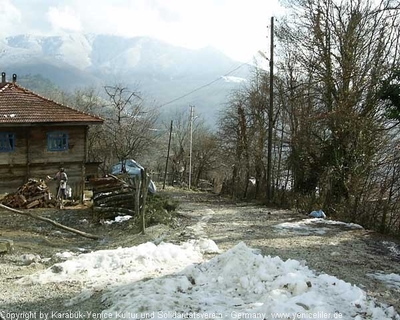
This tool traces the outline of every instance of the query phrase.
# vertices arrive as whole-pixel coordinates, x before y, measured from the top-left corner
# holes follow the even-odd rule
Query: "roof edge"
[[[33,91],[19,85],[19,84],[12,82],[3,82],[5,83],[0,83],[0,93],[6,90],[6,89],[14,87],[27,93],[32,94],[42,99],[55,104],[86,115],[96,119],[92,122],[99,122],[103,123],[105,120],[99,116],[80,110],[56,101],[43,96]],[[79,123],[79,121],[76,122]]]

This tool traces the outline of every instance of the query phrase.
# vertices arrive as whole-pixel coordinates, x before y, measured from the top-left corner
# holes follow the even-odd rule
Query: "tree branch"
[[[96,240],[103,238],[100,236],[95,235],[91,234],[65,226],[57,222],[47,218],[40,216],[34,214],[29,212],[25,212],[15,209],[9,207],[2,204],[0,204],[0,208],[2,208],[15,213],[26,216],[49,223],[58,228],[77,234],[84,237]]]

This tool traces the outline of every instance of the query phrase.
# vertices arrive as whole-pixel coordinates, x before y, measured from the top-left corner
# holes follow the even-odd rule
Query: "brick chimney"
[[[6,73],[4,72],[2,72],[1,76],[2,74],[2,83],[4,84],[6,81]]]
[[[15,84],[17,80],[17,75],[15,74],[13,74],[12,79],[13,84]]]

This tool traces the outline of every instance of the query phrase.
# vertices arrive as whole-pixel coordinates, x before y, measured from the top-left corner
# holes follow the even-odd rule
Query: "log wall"
[[[15,147],[13,152],[0,152],[0,193],[13,192],[30,178],[45,179],[49,174],[52,178],[61,166],[65,168],[69,179],[68,183],[72,188],[74,198],[81,199],[84,187],[85,173],[85,165],[87,157],[86,144],[86,138],[87,126],[32,126],[30,127],[15,127],[1,128],[0,132],[7,132],[15,134]],[[51,151],[47,150],[47,133],[52,131],[59,131],[68,133],[68,150],[62,151]],[[55,192],[56,186],[55,182],[51,181],[48,184],[52,192]]]

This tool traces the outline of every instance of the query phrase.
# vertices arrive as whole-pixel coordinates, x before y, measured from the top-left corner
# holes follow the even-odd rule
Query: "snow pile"
[[[103,316],[115,318],[121,317],[138,318],[160,318],[164,319],[204,317],[227,318],[245,317],[255,319],[265,319],[278,318],[277,313],[286,313],[291,320],[296,313],[304,319],[326,319],[329,314],[332,318],[353,319],[383,319],[400,318],[391,307],[386,309],[376,306],[372,300],[368,300],[365,292],[361,289],[327,274],[317,275],[299,262],[295,260],[282,261],[279,257],[262,256],[256,254],[244,244],[240,243],[230,250],[202,264],[190,266],[181,272],[145,281],[136,282],[114,288],[104,295],[104,300],[111,306],[103,312]]]
[[[215,243],[215,242],[209,239],[199,239],[197,240],[189,240],[188,243],[191,246],[193,246],[193,248],[203,254],[207,254],[220,253],[221,251]]]
[[[19,282],[24,284],[35,283],[64,282],[62,281],[77,281],[83,283],[88,288],[103,288],[110,285],[133,282],[144,278],[161,276],[178,271],[193,263],[197,263],[203,260],[201,250],[207,251],[207,246],[214,250],[215,243],[202,242],[201,246],[198,242],[186,243],[181,246],[174,245],[169,243],[162,243],[157,246],[150,242],[135,247],[127,248],[120,248],[113,250],[101,250],[85,254],[81,254],[75,257],[71,255],[69,260],[54,265],[50,268],[44,271],[20,279]],[[68,254],[61,254],[64,258],[68,258]]]
[[[56,264],[51,268],[18,280],[22,284],[68,281],[80,281],[84,288],[81,294],[66,302],[66,306],[72,306],[92,296],[95,291],[104,290],[103,301],[107,307],[100,316],[104,319],[117,318],[131,319],[148,318],[171,319],[196,317],[270,319],[278,318],[325,319],[329,318],[354,319],[400,319],[393,307],[377,306],[373,300],[367,298],[366,293],[361,289],[327,274],[317,275],[302,263],[295,260],[282,261],[279,257],[262,256],[242,243],[206,262],[201,253],[217,252],[218,248],[212,240],[203,239],[186,242],[181,245],[166,243],[158,245],[147,243],[131,248],[120,248],[113,250],[105,250],[74,256],[68,253],[61,256],[68,261]]]

